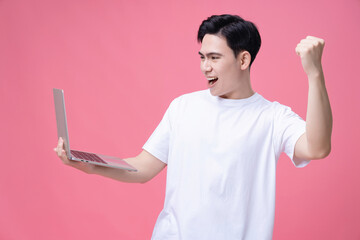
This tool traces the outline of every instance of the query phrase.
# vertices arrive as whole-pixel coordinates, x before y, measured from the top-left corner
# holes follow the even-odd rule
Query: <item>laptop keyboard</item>
[[[74,157],[85,160],[96,162],[107,164],[107,163],[100,158],[100,157],[95,154],[91,153],[78,151],[74,150],[71,150],[71,153]]]

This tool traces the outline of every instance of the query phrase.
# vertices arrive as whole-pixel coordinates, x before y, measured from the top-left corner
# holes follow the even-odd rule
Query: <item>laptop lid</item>
[[[64,97],[64,93],[62,89],[58,89],[54,88],[53,91],[54,100],[56,116],[57,128],[58,138],[60,138],[61,137],[64,141],[64,147],[67,155],[69,159],[71,158],[70,147],[68,132],[67,122],[66,115]]]
[[[64,142],[64,147],[68,158],[72,160],[79,161],[88,162],[97,165],[108,167],[118,168],[127,170],[132,171],[137,171],[137,169],[132,166],[122,159],[116,157],[90,153],[86,152],[76,151],[71,151],[69,141],[67,122],[65,107],[64,97],[64,93],[62,89],[55,89],[54,87],[53,92],[55,107],[56,117],[58,136],[59,138],[63,138]],[[82,157],[77,157],[73,158],[72,156],[74,152],[78,152]],[[102,161],[97,161],[99,157]],[[97,159],[94,162],[94,157]]]

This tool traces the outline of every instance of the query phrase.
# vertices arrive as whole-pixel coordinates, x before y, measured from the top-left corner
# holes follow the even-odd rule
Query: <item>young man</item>
[[[331,144],[332,114],[325,86],[321,63],[321,59],[324,43],[322,39],[311,37],[302,40],[296,47],[296,52],[300,57],[309,82],[308,108],[305,122],[289,108],[276,102],[269,102],[252,89],[250,79],[250,66],[254,60],[261,44],[260,34],[254,24],[234,15],[212,16],[203,21],[198,31],[198,39],[201,44],[200,54],[202,71],[207,79],[209,89],[180,96],[171,103],[162,120],[137,157],[125,160],[140,171],[135,173],[126,171],[69,161],[63,149],[63,142],[61,138],[55,150],[64,163],[79,169],[87,173],[96,174],[126,182],[147,182],[167,166],[167,182],[165,203],[156,223],[152,239],[161,240],[184,239],[188,240],[199,239],[248,239],[272,239],[275,205],[275,183],[276,165],[281,152],[285,152],[297,167],[302,167],[308,164],[311,159],[322,159],[330,153]]]

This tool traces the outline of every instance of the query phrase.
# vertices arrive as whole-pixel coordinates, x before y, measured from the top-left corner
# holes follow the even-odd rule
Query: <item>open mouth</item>
[[[210,87],[211,86],[215,84],[215,82],[219,79],[217,77],[213,77],[215,78],[210,78],[208,79]]]

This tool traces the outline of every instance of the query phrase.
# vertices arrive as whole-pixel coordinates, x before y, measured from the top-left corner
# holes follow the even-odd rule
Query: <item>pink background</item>
[[[322,60],[334,117],[333,146],[332,153],[327,159],[313,162],[304,169],[296,169],[284,154],[279,161],[277,177],[277,195],[274,239],[310,240],[315,239],[360,239],[360,181],[358,152],[360,112],[359,108],[360,0],[314,1],[289,1],[285,0],[267,1],[212,0],[190,1],[149,1],[145,0],[127,1],[91,1],[1,0],[0,5],[0,100],[1,108],[0,141],[1,157],[0,180],[0,240],[48,239],[149,239],[157,217],[163,206],[166,170],[147,184],[127,184],[96,176],[90,176],[62,164],[53,151],[57,138],[52,92],[53,87],[65,89],[69,129],[73,148],[126,157],[136,155],[159,122],[171,100],[181,94],[206,88],[206,81],[200,72],[198,51],[200,47],[196,41],[197,29],[202,20],[213,14],[230,13],[240,15],[256,23],[262,36],[263,45],[252,69],[253,88],[267,98],[288,105],[305,119],[307,99],[307,80],[294,49],[299,41],[308,35],[318,36],[327,40]]]

